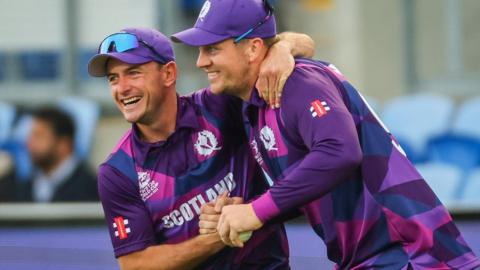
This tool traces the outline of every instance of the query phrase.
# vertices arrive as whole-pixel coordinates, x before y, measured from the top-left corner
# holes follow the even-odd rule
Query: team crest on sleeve
[[[124,218],[120,216],[114,218],[113,229],[114,227],[115,233],[114,231],[115,236],[122,240],[127,238],[129,233],[131,233],[131,229],[128,227],[129,223],[129,220]]]
[[[208,130],[204,130],[198,133],[198,137],[196,142],[194,145],[195,149],[199,154],[203,156],[207,156],[213,153],[213,151],[219,150],[222,148],[218,146],[218,141],[214,134],[210,131]]]
[[[264,126],[260,131],[260,138],[264,145],[266,150],[269,151],[277,151],[278,149],[276,146],[276,141],[273,130],[269,127],[268,126]]]
[[[316,100],[312,102],[311,103],[310,111],[312,115],[312,117],[321,117],[327,114],[328,111],[330,111],[330,107],[328,105],[325,101]]]

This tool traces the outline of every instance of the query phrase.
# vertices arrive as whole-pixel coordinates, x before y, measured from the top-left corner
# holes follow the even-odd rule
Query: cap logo
[[[199,19],[203,22],[205,17],[208,13],[210,9],[211,5],[210,1],[207,0],[202,7],[202,8],[199,15]]]

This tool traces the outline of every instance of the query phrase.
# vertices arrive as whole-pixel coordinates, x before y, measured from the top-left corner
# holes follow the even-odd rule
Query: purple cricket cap
[[[201,46],[213,44],[231,38],[235,38],[240,36],[266,18],[268,12],[262,0],[207,0],[204,4],[202,8],[195,24],[192,28],[173,34],[170,38],[175,42],[182,42],[191,46]],[[276,24],[273,14],[268,20],[249,34],[246,38],[252,38],[256,37],[265,38],[269,38],[276,35]]]
[[[170,40],[160,32],[154,29],[148,28],[126,28],[120,31],[122,33],[129,33],[135,35],[138,40],[145,42],[148,46],[139,42],[140,46],[139,47],[122,52],[116,52],[114,51],[106,53],[100,53],[93,56],[88,63],[88,73],[94,77],[101,77],[106,76],[106,66],[110,58],[114,58],[129,64],[142,64],[154,61],[164,64],[171,61],[175,61],[175,58],[172,46]],[[148,48],[149,45],[152,48]]]

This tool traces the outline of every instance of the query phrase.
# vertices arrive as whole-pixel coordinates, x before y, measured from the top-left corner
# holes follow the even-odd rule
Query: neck
[[[255,85],[258,78],[259,71],[260,67],[259,65],[252,64],[252,68],[250,69],[249,70],[246,77],[245,84],[239,89],[237,93],[238,93],[237,97],[241,98],[243,101],[247,101],[250,99],[251,95],[254,90]]]
[[[141,134],[141,138],[148,143],[152,143],[160,141],[165,141],[175,130],[176,125],[177,107],[177,97],[175,91],[169,91],[170,94],[167,96],[165,101],[159,107],[155,119],[150,123],[146,124],[136,123],[139,129]]]

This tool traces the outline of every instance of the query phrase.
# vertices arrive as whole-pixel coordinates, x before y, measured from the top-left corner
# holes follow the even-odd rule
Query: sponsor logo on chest
[[[139,189],[142,200],[145,201],[158,191],[159,185],[156,181],[152,181],[151,177],[149,172],[137,172],[138,176]]]

